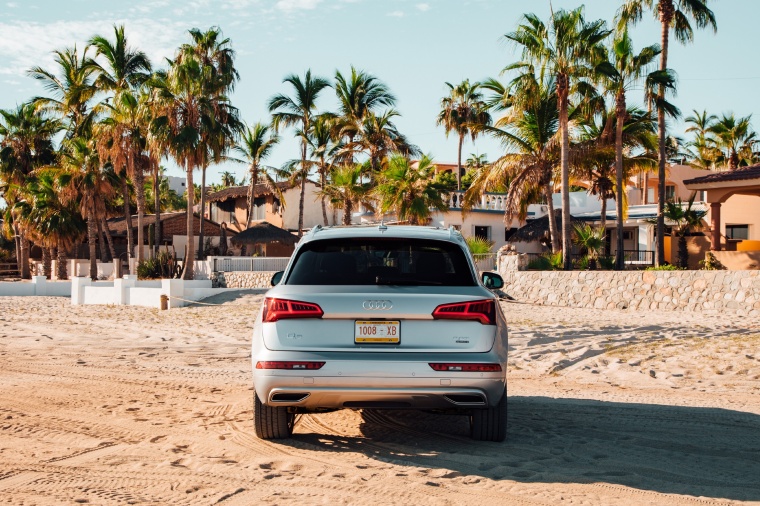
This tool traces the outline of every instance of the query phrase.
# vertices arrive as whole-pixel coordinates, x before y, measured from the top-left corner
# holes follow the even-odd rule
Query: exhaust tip
[[[485,405],[485,399],[481,395],[469,394],[449,394],[444,396],[448,401],[454,404],[459,405],[466,405],[470,406],[481,405]]]
[[[276,393],[271,396],[271,402],[288,402],[292,403],[295,402],[299,402],[307,398],[310,395],[307,393]]]

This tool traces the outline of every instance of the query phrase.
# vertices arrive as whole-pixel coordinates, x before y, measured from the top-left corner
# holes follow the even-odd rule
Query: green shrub
[[[484,254],[490,253],[493,245],[493,242],[483,238],[479,236],[471,236],[466,238],[466,242],[468,247],[470,251],[473,255]]]
[[[181,274],[181,270],[174,254],[167,251],[159,251],[155,257],[147,259],[137,265],[137,271],[138,279],[151,279],[174,278],[179,278]]]
[[[702,267],[702,270],[726,270],[725,266],[715,257],[713,253],[708,251],[706,255],[704,260],[699,261],[699,263]]]
[[[684,268],[669,264],[667,264],[657,267],[658,266],[648,267],[645,269],[648,271],[672,271],[687,270]]]
[[[600,268],[603,270],[614,270],[615,266],[615,256],[601,256],[598,260]]]
[[[560,251],[555,253],[547,253],[535,259],[528,264],[528,269],[537,270],[563,270],[563,265],[562,252]]]

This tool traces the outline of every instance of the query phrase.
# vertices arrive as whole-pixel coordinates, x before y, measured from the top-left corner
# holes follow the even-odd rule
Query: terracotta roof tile
[[[713,172],[706,176],[685,180],[684,185],[723,182],[757,179],[760,179],[760,164],[754,165],[745,167],[741,167],[735,170],[731,170],[722,172]]]

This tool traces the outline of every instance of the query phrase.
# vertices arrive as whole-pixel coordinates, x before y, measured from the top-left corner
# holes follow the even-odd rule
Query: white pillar
[[[85,287],[93,285],[90,278],[82,277],[71,277],[71,301],[72,305],[80,305],[85,303]]]

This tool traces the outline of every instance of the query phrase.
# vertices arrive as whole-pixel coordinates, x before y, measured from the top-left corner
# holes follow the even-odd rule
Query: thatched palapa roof
[[[232,243],[237,245],[248,244],[259,244],[278,243],[290,245],[294,245],[298,242],[299,238],[288,231],[271,224],[265,221],[262,221],[239,233],[231,239]]]
[[[508,242],[531,242],[540,240],[549,237],[550,233],[549,228],[549,216],[548,214],[543,217],[531,220],[524,226],[519,229],[509,238]],[[556,218],[557,228],[561,232],[562,214],[562,209],[556,209],[554,212]],[[571,216],[571,228],[577,224],[582,225],[583,221]]]

